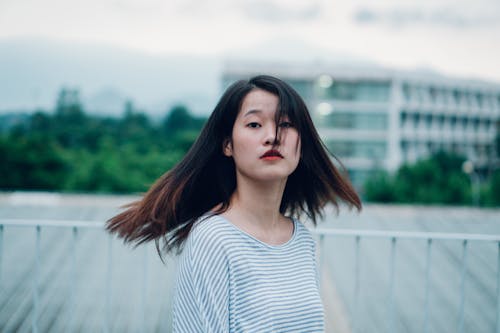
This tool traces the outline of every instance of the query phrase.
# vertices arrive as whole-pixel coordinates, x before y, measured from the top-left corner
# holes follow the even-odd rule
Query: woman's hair
[[[179,252],[195,221],[200,217],[217,206],[217,210],[211,213],[220,214],[229,208],[231,196],[236,188],[236,173],[233,159],[222,154],[224,142],[231,139],[234,123],[246,94],[255,89],[261,89],[278,96],[279,102],[276,114],[276,123],[286,114],[298,132],[301,140],[301,155],[297,168],[288,178],[280,207],[281,213],[297,217],[304,212],[316,225],[316,220],[326,203],[332,203],[338,210],[339,200],[344,202],[350,207],[361,209],[361,200],[348,180],[344,178],[334,165],[314,126],[305,103],[295,90],[282,80],[266,75],[260,75],[247,80],[241,80],[231,85],[222,96],[197,139],[183,159],[172,169],[160,177],[151,187],[143,198],[126,206],[126,210],[107,221],[107,229],[121,237],[127,242],[138,244],[154,240],[160,257],[174,249]]]

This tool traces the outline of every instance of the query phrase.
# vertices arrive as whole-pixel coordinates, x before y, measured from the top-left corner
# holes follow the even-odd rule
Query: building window
[[[451,130],[454,130],[456,126],[457,122],[457,116],[453,116],[450,118]]]
[[[408,119],[406,111],[403,111],[400,116],[400,125],[401,127],[405,127],[407,122],[407,118]]]
[[[480,109],[481,107],[481,110],[484,106],[484,96],[480,93],[476,93],[476,97],[477,103]]]
[[[477,133],[479,129],[480,119],[478,118],[474,118],[473,121],[473,128],[476,133]]]
[[[388,102],[390,95],[390,86],[389,82],[369,81],[333,81],[333,84],[327,88],[319,87],[319,97],[329,99],[344,101],[382,102]]]
[[[437,93],[438,95],[437,89],[435,87],[431,87],[429,90],[430,97],[432,102],[435,103],[436,103],[437,97]]]
[[[439,129],[442,129],[444,127],[445,117],[444,115],[439,115],[438,118],[438,125]]]
[[[403,160],[404,161],[406,162],[408,159],[409,149],[409,145],[408,141],[404,140],[402,142],[401,140],[400,146],[402,154]]]
[[[403,84],[402,88],[404,100],[407,102],[410,102],[411,100],[411,92],[410,87],[407,83]]]
[[[490,131],[492,127],[491,124],[492,126],[492,121],[490,119],[486,119],[488,120],[485,120],[485,131],[489,132]]]
[[[460,92],[457,90],[453,90],[452,93],[453,98],[453,102],[457,105],[460,105],[460,98],[461,100]]]
[[[324,127],[342,129],[350,129],[373,130],[386,130],[388,126],[387,113],[363,113],[344,111],[334,111],[320,117],[318,126]]]
[[[429,129],[431,128],[432,122],[432,116],[431,114],[427,114],[425,117],[426,123],[426,128]]]
[[[413,116],[414,121],[413,119],[414,128],[417,129],[419,127],[420,115],[421,114],[415,113]]]
[[[463,130],[466,130],[467,126],[467,118],[463,117],[465,118],[461,118],[461,121]]]
[[[331,140],[327,142],[327,146],[330,151],[334,154],[340,157],[369,158],[367,159],[381,160],[386,158],[387,150],[385,142],[367,141],[343,141]]]
[[[477,101],[476,96],[473,92],[468,92],[467,96],[468,106],[468,107],[473,108],[477,107],[478,105]]]

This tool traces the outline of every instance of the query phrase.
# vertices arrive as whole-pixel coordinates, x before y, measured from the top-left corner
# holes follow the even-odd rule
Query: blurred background
[[[209,2],[189,0],[20,1],[0,0],[0,332],[32,331],[133,332],[170,331],[170,295],[176,258],[163,265],[150,245],[133,250],[103,232],[102,224],[126,203],[135,199],[187,152],[225,88],[236,80],[263,73],[275,75],[289,82],[304,98],[327,149],[339,159],[366,203],[362,214],[327,209],[323,223],[315,231],[321,250],[322,285],[330,332],[493,332],[500,327],[498,245],[500,230],[500,2],[493,0],[384,1],[296,0],[216,0]]]

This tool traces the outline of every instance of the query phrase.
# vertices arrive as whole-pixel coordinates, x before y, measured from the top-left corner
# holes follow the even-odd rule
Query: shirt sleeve
[[[227,260],[221,247],[218,243],[216,237],[212,237],[208,234],[202,234],[198,233],[186,241],[187,243],[179,259],[179,266],[173,304],[173,333],[194,333],[198,332],[209,333],[229,332],[229,313],[228,270]]]

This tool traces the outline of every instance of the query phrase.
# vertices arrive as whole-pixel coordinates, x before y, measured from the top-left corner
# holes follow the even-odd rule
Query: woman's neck
[[[272,233],[283,226],[283,222],[287,220],[280,214],[280,207],[286,183],[286,179],[272,182],[258,183],[251,181],[247,181],[244,179],[238,179],[238,185],[230,200],[230,206],[225,215],[236,224],[243,224],[239,226],[246,228],[258,229],[263,233]]]

